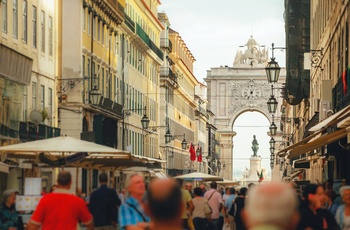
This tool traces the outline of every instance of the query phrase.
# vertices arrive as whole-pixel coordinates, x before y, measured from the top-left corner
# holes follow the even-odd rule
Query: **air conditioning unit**
[[[327,118],[331,115],[333,114],[330,114],[331,108],[331,102],[327,100],[322,100],[320,101],[319,110],[319,121],[321,121]]]

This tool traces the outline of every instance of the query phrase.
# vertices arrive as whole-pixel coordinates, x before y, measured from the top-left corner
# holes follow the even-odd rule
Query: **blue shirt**
[[[232,194],[230,195],[226,198],[224,206],[227,207],[227,213],[231,208],[232,204],[236,196]]]
[[[150,222],[150,218],[146,215],[139,201],[133,197],[131,196],[120,206],[119,211],[119,219],[118,223],[121,230],[125,229],[126,226],[130,226],[135,225],[140,222]],[[136,207],[138,211],[135,210]]]

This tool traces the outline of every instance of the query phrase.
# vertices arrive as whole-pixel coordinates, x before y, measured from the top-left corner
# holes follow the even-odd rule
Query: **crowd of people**
[[[60,171],[57,180],[57,186],[43,196],[27,224],[26,229],[67,229],[130,230],[221,230],[225,229],[236,230],[320,230],[324,229],[345,230],[350,230],[350,185],[341,186],[338,192],[331,189],[325,189],[322,185],[314,184],[306,185],[301,193],[297,192],[295,184],[291,183],[275,182],[260,184],[253,184],[236,190],[235,187],[219,188],[215,181],[211,182],[209,187],[204,183],[194,188],[192,183],[183,184],[182,180],[166,179],[155,179],[147,187],[142,174],[136,173],[127,175],[124,188],[119,194],[113,189],[108,187],[108,177],[106,173],[100,173],[99,178],[100,187],[94,190],[90,196],[88,204],[79,191],[76,195],[70,192],[72,181],[71,174],[67,171]],[[0,230],[15,230],[24,229],[20,217],[15,208],[16,192],[12,190],[6,190],[3,194],[3,201],[0,206]],[[336,193],[340,193],[341,203],[336,202]]]

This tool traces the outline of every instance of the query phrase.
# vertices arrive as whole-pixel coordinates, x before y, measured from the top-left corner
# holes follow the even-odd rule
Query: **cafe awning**
[[[344,128],[329,134],[326,134],[320,137],[313,141],[303,144],[301,144],[297,147],[291,150],[290,151],[290,155],[287,157],[292,158],[302,154],[324,146],[334,142],[346,136],[347,136],[348,131]]]
[[[331,116],[310,128],[308,132],[313,132],[313,134],[290,146],[282,150],[277,153],[278,156],[283,156],[289,152],[288,158],[292,158],[324,146],[336,141],[346,136],[350,130],[347,130],[347,124],[350,123],[348,116],[350,115],[350,106],[348,106]],[[334,132],[324,132],[330,127],[335,127],[335,126],[339,129]],[[348,122],[345,121],[349,120]]]

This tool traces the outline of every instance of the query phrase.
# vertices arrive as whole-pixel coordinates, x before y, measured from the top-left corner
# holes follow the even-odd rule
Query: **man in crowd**
[[[121,230],[125,230],[138,229],[142,230],[147,229],[148,225],[149,225],[150,219],[146,214],[143,208],[142,204],[142,200],[145,192],[146,192],[146,188],[143,176],[138,173],[134,173],[128,175],[126,179],[125,186],[129,196],[125,201],[119,208],[119,226]]]
[[[206,192],[205,191],[204,197],[207,199],[210,206],[212,210],[211,219],[209,220],[209,224],[208,229],[213,230],[219,230],[220,220],[220,211],[221,211],[223,207],[223,203],[222,196],[217,190],[217,184],[214,180],[210,185],[211,189]]]
[[[107,187],[108,178],[107,174],[103,172],[99,176],[100,187],[94,191],[92,193],[90,197],[89,209],[93,216],[94,221],[95,229],[105,230],[112,229],[116,229],[116,222],[118,218],[118,207],[122,204],[115,190]]]
[[[159,179],[153,181],[150,186],[148,194],[148,201],[147,207],[151,216],[152,222],[152,229],[161,230],[181,230],[183,229],[181,216],[183,208],[182,198],[182,194],[180,186],[172,179]]]
[[[229,225],[230,230],[234,230],[235,223],[234,222],[234,217],[228,214],[228,212],[231,208],[232,204],[233,206],[233,201],[234,201],[236,197],[235,192],[236,194],[236,191],[234,187],[230,187],[226,192],[227,192],[228,196],[224,202],[224,215],[225,223]]]
[[[188,222],[189,215],[189,211],[188,211],[193,205],[191,201],[191,196],[188,190],[182,188],[182,183],[183,183],[182,179],[176,179],[176,181],[178,185],[181,189],[182,197],[182,216],[183,228],[184,230],[188,230],[189,229]]]
[[[270,182],[272,183],[255,186],[249,189],[245,204],[245,207],[242,214],[247,227],[249,230],[260,229],[290,230],[295,229],[299,221],[298,204],[296,192],[285,183],[279,182]]]
[[[194,197],[194,195],[192,191],[192,184],[190,183],[186,183],[185,185],[185,189],[188,190],[192,198]]]
[[[29,222],[27,229],[28,230],[46,229],[55,230],[55,229],[59,230],[63,229],[68,230],[76,230],[78,221],[81,221],[89,230],[94,228],[93,223],[93,219],[84,201],[80,198],[72,194],[70,190],[72,182],[71,178],[71,174],[67,171],[61,171],[58,176],[57,182],[59,187],[51,193],[45,195],[41,199]]]

